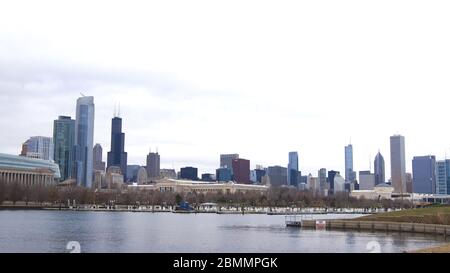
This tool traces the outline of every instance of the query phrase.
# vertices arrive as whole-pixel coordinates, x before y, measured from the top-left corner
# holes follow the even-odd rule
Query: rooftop
[[[0,153],[0,168],[7,168],[23,170],[34,170],[45,169],[49,170],[54,174],[54,178],[57,179],[61,178],[59,167],[57,164],[52,161],[46,160],[27,157],[21,156],[12,155]]]

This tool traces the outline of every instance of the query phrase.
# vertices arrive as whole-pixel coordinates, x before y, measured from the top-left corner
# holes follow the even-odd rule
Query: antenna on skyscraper
[[[156,153],[158,153],[158,147],[156,147]]]
[[[372,166],[371,161],[371,154],[369,154],[369,166],[370,174],[372,170],[371,169]]]
[[[86,96],[84,94],[80,92],[81,96],[84,97]]]
[[[121,114],[120,111],[120,101],[118,104],[118,116],[119,118]]]

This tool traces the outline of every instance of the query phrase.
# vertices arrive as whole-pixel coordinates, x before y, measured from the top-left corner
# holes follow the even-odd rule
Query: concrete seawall
[[[421,233],[432,234],[437,234],[445,236],[450,236],[450,225],[442,225],[428,224],[414,223],[392,222],[370,221],[328,220],[321,220],[326,222],[326,229],[349,229],[354,230],[377,231],[384,231],[407,232]],[[301,226],[305,228],[316,228],[316,220],[302,220]]]

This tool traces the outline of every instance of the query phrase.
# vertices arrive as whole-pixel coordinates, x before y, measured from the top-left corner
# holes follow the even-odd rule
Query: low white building
[[[370,199],[392,199],[392,194],[394,190],[394,189],[391,185],[387,184],[380,184],[376,186],[371,190],[357,190],[351,191],[350,196],[352,197]]]

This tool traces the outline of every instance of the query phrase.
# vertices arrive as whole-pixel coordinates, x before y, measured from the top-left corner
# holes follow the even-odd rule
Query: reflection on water
[[[379,243],[382,252],[395,252],[432,246],[445,242],[442,236],[403,233],[369,232],[330,230],[317,230],[284,227],[284,216],[252,215],[185,214],[161,213],[99,212],[50,211],[0,211],[0,252],[67,252],[66,246],[69,241],[80,242],[81,252],[250,252],[267,252],[272,253],[295,252],[368,252],[367,245],[373,241]],[[359,215],[316,215],[315,218],[355,217]]]

